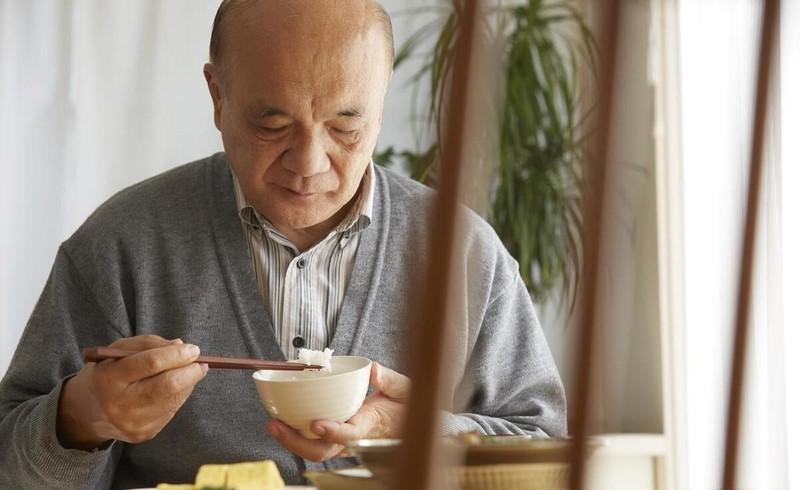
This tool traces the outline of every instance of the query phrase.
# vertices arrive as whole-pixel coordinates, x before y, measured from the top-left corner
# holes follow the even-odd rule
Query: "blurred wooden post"
[[[774,41],[777,35],[780,7],[780,0],[765,0],[762,19],[752,134],[746,216],[742,242],[736,311],[726,435],[725,459],[723,473],[723,490],[733,490],[735,486],[740,434],[743,386],[746,369],[751,299],[756,236],[758,225],[758,211],[762,182],[764,144],[769,90],[774,54]]]
[[[407,351],[415,354],[409,373],[413,385],[407,412],[399,461],[395,473],[395,488],[399,490],[424,490],[432,488],[440,430],[437,424],[445,377],[444,346],[451,272],[451,252],[454,248],[457,212],[464,159],[463,151],[467,121],[467,100],[474,34],[476,29],[479,0],[463,0],[457,2],[460,21],[455,48],[455,56],[446,113],[444,145],[441,149],[440,175],[435,209],[431,218],[430,262],[424,289],[416,308],[409,309],[415,315]]]
[[[583,214],[584,245],[583,250],[583,266],[579,318],[578,349],[576,353],[575,388],[571,403],[574,414],[571,430],[573,441],[571,457],[570,486],[571,490],[582,490],[585,478],[586,439],[588,434],[588,418],[591,395],[591,377],[595,336],[602,332],[597,313],[600,282],[598,271],[601,255],[602,233],[604,229],[606,181],[609,164],[609,146],[614,93],[618,33],[621,10],[620,0],[610,0],[605,2],[598,2],[597,12],[599,20],[599,71],[597,97],[597,112],[586,153],[587,161]]]

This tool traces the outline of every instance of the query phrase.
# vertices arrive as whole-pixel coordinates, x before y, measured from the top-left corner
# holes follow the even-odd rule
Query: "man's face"
[[[352,2],[320,2],[295,0],[291,2],[260,2],[231,22],[225,38],[224,73],[221,79],[217,67],[207,67],[206,71],[213,97],[215,84],[219,92],[215,98],[215,122],[220,130],[229,161],[249,202],[278,228],[304,229],[342,218],[336,214],[354,197],[374,150],[380,126],[389,68],[383,37],[377,27],[369,27],[364,9],[348,12],[333,8],[334,4],[347,5]]]

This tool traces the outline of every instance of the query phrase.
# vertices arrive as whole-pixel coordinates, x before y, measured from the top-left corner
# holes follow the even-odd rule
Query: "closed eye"
[[[348,130],[336,128],[332,128],[333,133],[343,144],[350,145],[354,145],[359,142],[360,138],[360,131],[357,129],[352,130]]]
[[[265,132],[273,134],[282,132],[288,128],[288,126],[274,127],[265,127],[261,126],[260,129]]]

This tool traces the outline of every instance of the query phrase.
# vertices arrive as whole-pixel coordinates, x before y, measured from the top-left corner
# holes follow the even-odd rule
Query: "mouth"
[[[297,191],[293,189],[281,186],[278,186],[281,190],[293,197],[306,198],[316,195],[317,193],[315,192]]]

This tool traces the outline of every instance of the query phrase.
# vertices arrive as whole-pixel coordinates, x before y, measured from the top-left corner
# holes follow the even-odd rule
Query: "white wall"
[[[48,275],[59,243],[69,236],[98,205],[120,189],[179,164],[194,160],[221,149],[221,142],[212,120],[211,104],[202,74],[212,22],[219,0],[142,0],[135,2],[110,2],[106,0],[0,0],[0,125],[0,243],[0,375],[5,372],[19,338]],[[392,144],[408,148],[412,141],[409,119],[407,72],[398,71],[389,91],[379,148]],[[383,2],[395,21],[398,47],[420,18],[399,13],[424,1],[391,0]]]

